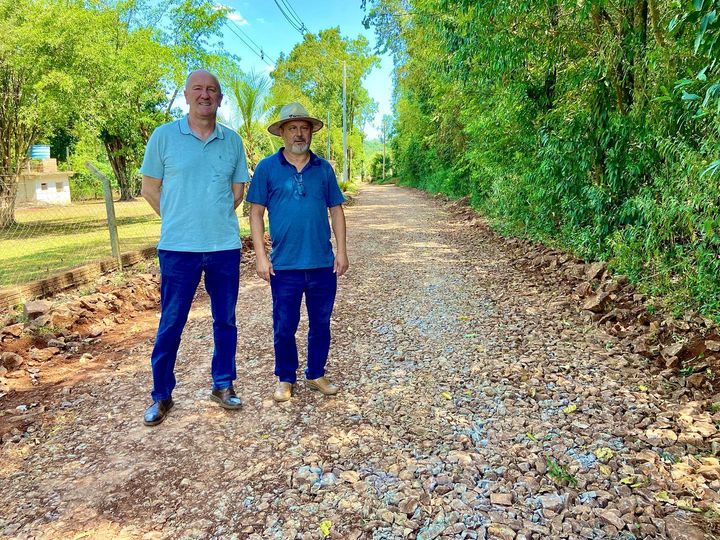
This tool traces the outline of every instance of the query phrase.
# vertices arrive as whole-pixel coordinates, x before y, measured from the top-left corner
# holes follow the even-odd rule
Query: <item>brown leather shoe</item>
[[[213,388],[210,395],[210,399],[218,403],[223,408],[229,410],[239,410],[242,406],[242,401],[236,394],[235,389],[231,386],[224,389],[217,389]]]
[[[287,401],[291,398],[292,394],[293,385],[288,382],[283,382],[279,382],[275,391],[273,395],[273,399],[277,402],[282,402]]]
[[[338,386],[331,383],[327,378],[323,376],[316,379],[307,379],[306,381],[309,388],[313,390],[319,391],[325,395],[335,395],[339,390]]]

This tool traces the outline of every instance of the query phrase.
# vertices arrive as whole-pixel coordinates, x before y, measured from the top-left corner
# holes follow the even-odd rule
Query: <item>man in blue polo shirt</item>
[[[282,138],[285,146],[276,153],[262,160],[257,166],[246,199],[251,203],[250,222],[258,275],[270,283],[272,291],[275,368],[278,384],[273,396],[277,402],[290,400],[298,366],[298,355],[295,337],[300,317],[301,302],[304,294],[309,322],[306,380],[309,387],[326,395],[335,395],[339,389],[325,377],[325,367],[330,347],[330,322],[337,286],[337,276],[343,275],[349,266],[346,248],[346,226],[342,204],[345,200],[338,186],[335,174],[330,164],[309,151],[313,133],[324,127],[320,120],[311,117],[299,103],[292,103],[281,108],[280,120],[267,127],[269,132]],[[267,208],[272,245],[271,260],[266,254],[264,244],[264,213]],[[328,208],[337,246],[337,255],[333,255],[328,217]]]
[[[223,97],[218,79],[204,69],[189,74],[184,94],[189,107],[189,114],[182,119],[159,126],[150,137],[141,169],[143,175],[142,194],[162,220],[158,253],[161,275],[161,317],[151,358],[153,376],[152,405],[145,411],[144,420],[145,425],[156,425],[162,422],[173,405],[172,394],[175,384],[174,367],[182,332],[198,285],[203,274],[206,289],[210,297],[213,320],[214,349],[211,368],[213,386],[210,397],[226,409],[239,409],[243,404],[231,385],[236,377],[235,362],[237,339],[235,311],[239,285],[240,242],[238,222],[235,210],[242,200],[245,184],[249,179],[243,145],[238,133],[216,122],[216,114]]]

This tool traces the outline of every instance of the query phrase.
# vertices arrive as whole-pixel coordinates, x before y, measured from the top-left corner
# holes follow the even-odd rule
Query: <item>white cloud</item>
[[[232,21],[233,21],[240,26],[250,25],[249,24],[249,22],[240,14],[236,12],[230,12],[232,13],[228,13],[227,18]]]
[[[236,23],[237,25],[242,26],[249,25],[249,23],[242,15],[235,11],[229,6],[222,4],[215,4],[213,8],[217,10],[224,9],[231,9],[227,14],[227,18],[232,21]]]
[[[274,70],[275,70],[276,65],[265,65],[264,67],[263,65],[262,71],[268,74]]]

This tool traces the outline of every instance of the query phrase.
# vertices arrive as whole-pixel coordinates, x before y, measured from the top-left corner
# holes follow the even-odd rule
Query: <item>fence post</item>
[[[109,178],[101,172],[90,162],[86,162],[87,169],[96,177],[100,180],[103,186],[105,204],[111,245],[112,255],[117,261],[119,270],[122,270],[122,260],[120,250],[118,233],[111,187]]]

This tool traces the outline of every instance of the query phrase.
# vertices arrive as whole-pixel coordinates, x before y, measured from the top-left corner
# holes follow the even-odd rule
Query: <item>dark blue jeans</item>
[[[333,308],[337,285],[337,277],[332,267],[308,270],[276,270],[270,281],[273,301],[273,319],[275,362],[275,375],[283,382],[295,383],[298,364],[298,355],[295,337],[299,322],[302,298],[304,294],[309,321],[307,366],[305,373],[306,379],[315,379],[324,376],[330,344],[330,320]]]
[[[176,384],[174,369],[182,332],[187,320],[192,302],[203,272],[205,276],[205,287],[211,301],[214,344],[211,371],[214,387],[219,389],[228,388],[236,377],[235,357],[237,342],[237,336],[235,312],[239,286],[240,249],[201,253],[158,250],[161,275],[161,317],[151,358],[153,377],[152,400],[169,399]]]

